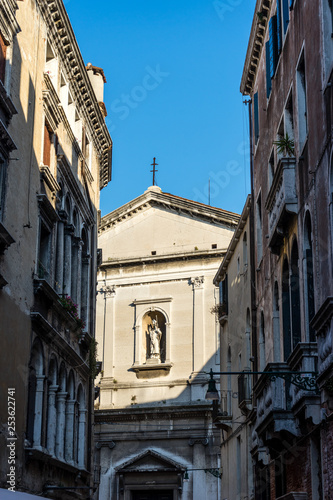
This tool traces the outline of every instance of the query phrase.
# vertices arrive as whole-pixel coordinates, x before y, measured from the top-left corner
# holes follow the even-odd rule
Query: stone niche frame
[[[172,297],[167,297],[142,299],[134,300],[132,304],[135,310],[134,333],[135,337],[134,342],[134,361],[132,369],[136,374],[137,378],[153,378],[169,374],[170,370],[173,365],[171,362],[171,325],[170,321]],[[161,313],[165,318],[165,358],[164,362],[158,363],[147,363],[146,360],[143,361],[142,349],[144,332],[143,333],[142,325],[144,316],[148,313],[155,312],[155,311]]]

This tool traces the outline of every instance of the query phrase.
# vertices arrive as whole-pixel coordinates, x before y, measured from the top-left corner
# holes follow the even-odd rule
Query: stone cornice
[[[152,420],[194,418],[211,418],[212,412],[212,405],[208,403],[189,405],[191,404],[184,404],[177,408],[176,406],[163,408],[150,407],[134,408],[132,405],[130,408],[105,410],[99,410],[95,411],[95,424],[113,422],[126,422],[128,421],[133,422],[137,420],[145,420],[143,421]]]
[[[168,193],[158,192],[150,188],[145,193],[105,216],[101,218],[100,233],[111,228],[117,224],[125,220],[134,216],[142,211],[155,206],[181,214],[187,215],[197,219],[225,226],[232,229],[236,228],[239,221],[239,215],[225,210],[213,207],[194,201],[172,195]]]
[[[7,0],[5,1],[1,1],[0,6],[0,30],[4,38],[8,45],[11,44],[15,35],[20,32],[20,28],[15,16],[16,16],[16,11],[18,8],[16,0]]]
[[[9,153],[17,148],[12,138],[8,132],[6,127],[4,123],[3,123],[0,118],[0,149],[5,154],[3,155],[8,156]]]
[[[243,95],[251,95],[255,81],[258,67],[263,47],[270,14],[272,0],[257,0],[255,8],[246,57],[241,81],[240,90]],[[259,17],[258,13],[262,15]]]
[[[58,54],[65,70],[71,91],[78,105],[88,127],[100,162],[100,189],[106,186],[111,179],[111,159],[112,141],[101,110],[90,81],[70,22],[62,0],[37,0],[48,28],[48,35]]]

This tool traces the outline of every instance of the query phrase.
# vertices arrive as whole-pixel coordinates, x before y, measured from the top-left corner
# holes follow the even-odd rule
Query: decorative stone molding
[[[3,110],[7,120],[9,122],[14,114],[18,114],[15,106],[10,97],[7,93],[5,88],[3,84],[0,79],[0,106],[2,110]]]
[[[79,107],[90,133],[100,161],[100,189],[106,186],[111,179],[111,161],[112,141],[106,125],[104,117],[96,97],[86,69],[84,62],[65,8],[61,0],[37,0],[40,9],[47,26],[48,36],[60,59],[68,81],[71,93]]]
[[[17,147],[12,138],[8,132],[6,127],[0,118],[0,140],[1,148],[6,156],[12,151],[17,149]]]
[[[209,441],[207,437],[198,437],[196,438],[190,438],[188,442],[189,446],[194,446],[196,444],[202,444],[203,446],[207,446]]]
[[[133,301],[133,305],[147,304],[158,303],[172,302],[173,298],[170,296],[168,297],[154,298],[140,299],[136,299]]]
[[[0,223],[0,255],[1,255],[6,251],[9,246],[15,242],[14,238],[13,238],[1,222]]]
[[[53,198],[57,195],[55,194],[61,190],[60,186],[56,180],[51,172],[49,167],[45,165],[41,165],[40,168],[41,174],[41,178],[49,188],[51,190]]]
[[[198,288],[202,288],[202,286],[204,282],[204,276],[202,276],[198,277],[190,278],[189,283],[190,284],[192,284],[194,289]]]
[[[106,442],[102,442],[100,441],[96,443],[95,447],[99,450],[103,447],[106,447],[110,449],[111,450],[115,448],[116,444],[113,440]]]
[[[15,35],[21,31],[18,23],[16,19],[16,12],[15,12],[18,8],[16,0],[8,0],[0,2],[0,30],[3,36],[7,43],[7,44],[11,44]]]
[[[116,291],[115,286],[113,285],[111,286],[105,286],[100,288],[100,293],[104,293],[105,295],[105,297],[113,297],[115,295]]]
[[[143,378],[156,378],[168,375],[174,363],[148,363],[146,364],[138,365],[134,365],[130,370],[135,372],[138,379]]]
[[[44,87],[42,92],[43,98],[43,106],[46,118],[47,121],[53,132],[57,129],[58,126],[62,119],[59,107],[60,101],[55,89],[49,76],[47,73],[44,73]]]

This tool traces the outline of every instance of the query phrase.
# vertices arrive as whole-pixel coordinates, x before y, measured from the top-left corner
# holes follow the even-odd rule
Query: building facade
[[[99,245],[103,254],[103,262],[98,273],[97,328],[98,352],[102,365],[99,400],[96,406],[95,419],[96,461],[101,468],[100,499],[139,500],[218,499],[220,488],[220,464],[219,431],[212,425],[213,411],[211,402],[205,400],[208,370],[219,368],[219,325],[213,310],[218,304],[218,290],[213,284],[213,279],[222,257],[225,253],[238,222],[238,215],[165,193],[158,186],[152,186],[141,196],[102,218],[99,237]]]
[[[253,411],[250,417],[253,428],[251,448],[255,478],[254,499],[298,498],[315,500],[332,498],[332,390],[332,295],[333,291],[332,268],[332,65],[333,61],[332,20],[332,3],[327,0],[304,2],[297,0],[257,0],[241,85],[242,95],[250,97],[252,199],[255,223],[253,252],[255,284],[255,301],[253,305],[252,332],[254,342],[255,372],[277,372],[275,379],[266,373],[253,376]],[[301,371],[301,377],[292,376]]]
[[[252,461],[250,451],[250,447],[252,436],[252,429],[248,419],[252,409],[251,391],[252,387],[252,376],[247,373],[253,370],[251,323],[251,287],[250,246],[250,221],[251,197],[248,196],[237,227],[224,258],[214,278],[214,284],[219,287],[219,305],[217,309],[217,314],[220,325],[220,371],[224,374],[220,376],[219,410],[214,419],[214,425],[221,431],[221,466],[223,474],[221,480],[221,498],[240,500],[253,497],[253,484]]]
[[[0,279],[1,384],[0,483],[2,488],[33,493],[51,498],[90,498],[94,484],[92,452],[93,448],[93,380],[96,372],[95,355],[95,289],[97,262],[97,224],[100,190],[110,181],[112,141],[105,124],[105,107],[103,101],[104,74],[102,70],[91,65],[85,66],[62,0],[3,0],[0,7]]]

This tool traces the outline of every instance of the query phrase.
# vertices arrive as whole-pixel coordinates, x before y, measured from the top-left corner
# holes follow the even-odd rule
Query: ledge
[[[91,475],[87,470],[74,465],[72,465],[53,456],[49,454],[49,452],[45,449],[25,448],[25,450],[28,460],[37,460],[45,463],[50,464],[54,467],[60,468],[74,474],[79,474],[87,478]]]
[[[135,371],[137,378],[155,378],[168,375],[174,363],[157,363],[155,364],[148,364],[136,365],[131,368],[130,367],[130,371]]]
[[[0,255],[2,255],[5,251],[11,244],[15,242],[15,241],[7,230],[1,222],[0,223]]]
[[[60,186],[56,180],[51,172],[49,167],[46,165],[40,165],[41,176],[43,181],[47,184],[53,195],[56,192],[60,191]]]

